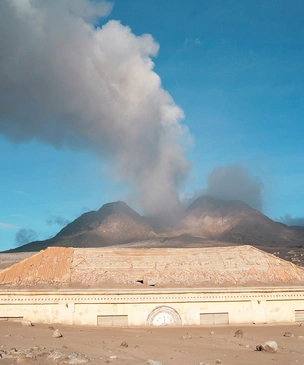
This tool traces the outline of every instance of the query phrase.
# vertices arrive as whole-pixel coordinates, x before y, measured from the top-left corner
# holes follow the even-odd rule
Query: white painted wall
[[[148,318],[155,309],[162,306],[169,307],[164,309],[164,313],[160,310],[156,311],[157,317],[155,324],[163,321],[172,322],[170,316],[176,315],[181,321],[181,325],[195,326],[200,324],[200,313],[217,313],[228,312],[229,324],[295,322],[295,310],[304,310],[304,288],[297,288],[289,291],[285,288],[284,290],[276,289],[272,292],[268,289],[259,291],[255,289],[251,291],[247,289],[230,291],[229,290],[191,291],[184,290],[180,293],[168,290],[156,293],[151,291],[147,292],[139,291],[118,293],[94,292],[79,291],[71,293],[67,291],[55,292],[0,292],[0,319],[22,317],[35,323],[56,323],[86,325],[97,325],[97,317],[107,315],[128,315],[128,326],[146,326]]]

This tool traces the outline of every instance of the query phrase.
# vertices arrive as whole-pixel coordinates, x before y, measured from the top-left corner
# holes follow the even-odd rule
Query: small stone
[[[128,347],[128,343],[124,341],[125,342],[123,342],[119,345],[122,347]]]
[[[55,350],[51,352],[49,356],[49,358],[53,360],[57,360],[62,358],[65,357],[65,354],[58,350]]]
[[[45,347],[40,345],[39,346],[35,346],[34,345],[33,350],[44,350],[45,348]]]
[[[52,337],[56,338],[60,338],[63,337],[61,333],[60,333],[58,329],[56,329],[53,334]]]
[[[32,353],[26,353],[25,356],[27,358],[34,360],[36,359],[36,356]]]
[[[74,358],[63,361],[63,364],[75,365],[87,363],[90,360],[86,358],[81,357],[83,358],[76,357],[78,358]]]
[[[213,335],[216,333],[213,331],[212,331],[208,334]]]
[[[184,340],[188,338],[188,337],[183,335],[183,336],[180,338]]]
[[[34,326],[32,322],[27,320],[22,320],[22,322],[21,322],[23,326],[27,326],[30,327]]]
[[[210,364],[205,362],[201,362],[197,365],[210,365]]]
[[[236,331],[234,335],[234,337],[241,337],[242,339],[243,335],[243,331],[240,329]]]
[[[294,337],[294,335],[290,332],[285,332],[283,336],[286,337]]]
[[[36,353],[36,357],[39,358],[37,357],[42,358],[47,357],[51,354],[49,352],[43,351],[41,352]]]
[[[21,355],[17,358],[16,363],[26,363],[31,362],[36,360],[36,356],[34,354],[30,353],[25,353]]]
[[[216,359],[215,362],[217,364],[221,364],[223,362],[219,359]]]
[[[73,352],[67,356],[69,357],[67,358],[72,359],[76,358],[80,355],[76,352]]]
[[[160,362],[155,360],[148,360],[147,363],[149,365],[162,365],[164,364]]]
[[[108,358],[112,359],[117,359],[117,356],[113,355]]]

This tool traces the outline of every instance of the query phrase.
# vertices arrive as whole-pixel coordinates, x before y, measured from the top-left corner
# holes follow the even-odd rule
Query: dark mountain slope
[[[249,244],[257,246],[277,246],[299,244],[304,241],[304,235],[297,232],[280,223],[273,221],[263,214],[240,201],[226,201],[207,196],[202,196],[192,203],[185,213],[185,216],[181,223],[180,229],[195,236],[209,238],[241,244]]]
[[[264,248],[303,247],[304,243],[304,232],[301,228],[289,227],[281,223],[273,221],[261,213],[240,201],[226,201],[207,196],[202,196],[193,202],[186,211],[182,219],[176,224],[175,228],[164,226],[165,221],[157,225],[157,234],[147,219],[141,216],[123,202],[107,203],[98,210],[85,213],[62,229],[55,237],[44,241],[35,241],[14,249],[9,252],[37,251],[50,246],[79,247],[101,247],[113,245],[128,244],[134,243],[136,247],[140,247],[141,243],[144,247],[158,247],[156,246],[167,247],[203,247],[213,241],[215,245],[223,241],[223,245],[232,244],[251,245]]]
[[[43,249],[49,246],[80,247],[99,247],[139,240],[140,239],[146,239],[155,237],[152,227],[147,223],[145,219],[128,206],[126,203],[120,201],[118,202],[105,204],[97,211],[92,211],[85,213],[62,229],[56,236],[48,240],[32,242],[12,250],[10,252],[25,251],[35,251]]]

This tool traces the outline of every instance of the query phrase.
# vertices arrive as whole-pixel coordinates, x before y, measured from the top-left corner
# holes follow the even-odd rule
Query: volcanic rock
[[[242,339],[243,335],[243,331],[239,329],[239,330],[236,331],[234,335],[234,337],[241,337]]]
[[[276,342],[271,340],[272,341],[267,341],[263,343],[260,345],[256,346],[256,349],[259,351],[264,351],[272,353],[277,352],[278,348],[278,346]]]

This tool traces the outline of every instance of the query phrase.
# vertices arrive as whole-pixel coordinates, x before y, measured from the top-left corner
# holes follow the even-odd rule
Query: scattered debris
[[[192,336],[187,334],[188,335],[184,335],[180,338],[184,340],[188,339],[192,339]]]
[[[122,342],[120,346],[123,347],[128,347],[128,343],[124,341],[125,342]]]
[[[52,363],[59,364],[65,364],[74,365],[83,364],[89,362],[90,360],[86,355],[80,355],[76,352],[68,353],[63,352],[59,349],[48,350],[43,346],[36,346],[25,349],[12,348],[9,350],[5,349],[5,346],[1,346],[0,355],[0,359],[10,359],[15,360],[17,364],[21,364],[25,363],[27,364],[35,362],[42,363],[48,363],[49,360]]]

